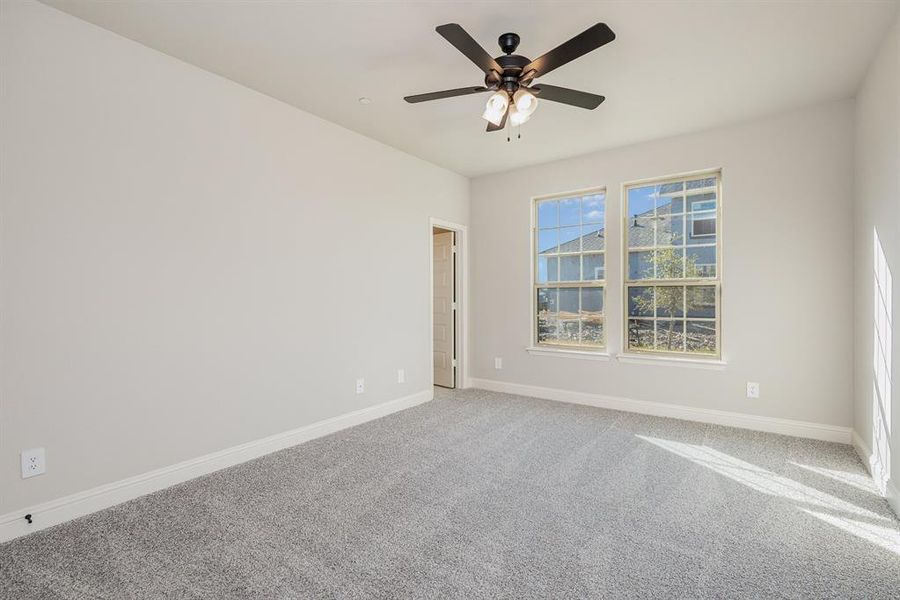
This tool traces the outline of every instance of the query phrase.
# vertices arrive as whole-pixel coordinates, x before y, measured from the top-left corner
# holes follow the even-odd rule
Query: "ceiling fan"
[[[515,53],[521,39],[516,33],[505,33],[499,37],[498,43],[505,55],[493,59],[459,24],[451,23],[436,27],[436,31],[474,63],[485,73],[484,86],[460,88],[404,97],[408,103],[413,103],[493,91],[482,117],[488,121],[487,132],[504,129],[508,120],[512,126],[519,126],[530,118],[537,107],[538,98],[592,110],[605,100],[604,96],[546,84],[532,84],[535,79],[614,40],[616,34],[604,23],[598,23],[533,61]]]

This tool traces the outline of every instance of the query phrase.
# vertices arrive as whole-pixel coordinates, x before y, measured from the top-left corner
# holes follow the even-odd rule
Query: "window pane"
[[[558,229],[550,229],[548,230],[542,230],[538,231],[537,248],[538,253],[548,254],[557,252],[558,242]]]
[[[652,251],[645,251],[635,252],[633,251],[629,253],[629,278],[635,280],[653,278],[654,272],[653,270]]]
[[[700,214],[688,216],[688,234],[687,245],[708,244],[716,244],[716,225],[714,213],[698,213]]]
[[[559,288],[559,339],[560,343],[577,344],[579,341],[580,322],[579,307],[580,288]]]
[[[580,198],[568,198],[559,201],[559,226],[563,226],[580,225],[581,221],[581,203]]]
[[[694,352],[716,354],[716,331],[715,322],[711,321],[687,321],[686,339],[688,352]]]
[[[537,283],[553,282],[558,281],[558,258],[555,256],[538,256],[538,262]]]
[[[655,293],[656,317],[684,317],[684,298],[685,288],[682,286],[660,286],[655,288]]]
[[[683,245],[684,241],[683,235],[684,221],[684,216],[665,216],[657,218],[656,243],[659,246],[678,246]]]
[[[677,213],[684,213],[684,205],[683,196],[679,195],[677,196],[660,196],[657,203],[657,215],[663,215]]]
[[[576,315],[570,318],[564,318],[560,313],[558,332],[558,340],[559,344],[577,345],[580,339],[580,326],[579,317]]]
[[[580,293],[581,289],[576,287],[559,288],[559,306],[560,318],[574,318],[578,316],[579,311]]]
[[[675,352],[683,351],[684,347],[684,321],[678,320],[658,320],[656,323],[656,350]]]
[[[596,346],[603,346],[604,338],[603,316],[583,316],[581,318],[581,343],[585,345]]]
[[[582,256],[583,265],[582,272],[582,280],[586,281],[593,280],[601,280],[605,278],[604,258],[604,254],[586,254]]]
[[[716,288],[713,286],[689,286],[686,291],[686,308],[688,317],[703,318],[714,318],[716,315]]]
[[[581,231],[581,241],[582,251],[586,252],[593,251],[601,251],[605,249],[605,238],[602,224],[590,224],[582,226]]]
[[[558,288],[538,288],[538,312],[557,313],[558,311]]]
[[[628,189],[628,217],[630,219],[636,216],[645,216],[652,215],[654,211],[654,205],[655,199],[658,193],[656,186],[649,186]]]
[[[654,245],[655,233],[655,218],[652,215],[643,217],[639,216],[629,218],[628,223],[628,248],[651,247]]]
[[[689,195],[688,198],[689,208],[690,212],[695,213],[701,211],[715,211],[716,207],[716,193],[703,193],[701,194]]]
[[[716,246],[705,246],[688,248],[687,253],[687,273],[689,277],[716,277]]]
[[[604,339],[603,314],[603,288],[581,288],[581,343],[587,345],[602,346]]]
[[[684,181],[677,181],[679,182],[674,182],[663,184],[659,186],[659,194],[671,194],[677,192],[682,192],[684,189]]]
[[[539,288],[537,300],[538,302],[538,342],[552,342],[558,340],[558,321],[557,317],[558,301],[558,290],[554,288]]]
[[[558,226],[558,202],[554,200],[538,202],[538,227],[543,228],[554,227]]]
[[[657,279],[681,279],[684,274],[684,248],[662,248],[664,249],[654,251],[652,259],[647,259],[650,265],[649,274]],[[655,272],[653,267],[656,267]]]
[[[581,312],[582,316],[598,316],[602,314],[603,310],[603,287],[586,287],[580,288],[581,294]]]
[[[601,194],[596,195],[586,196],[582,199],[582,223],[603,223],[605,219],[605,196]]]
[[[711,187],[715,186],[715,177],[709,178],[704,178],[692,180],[687,182],[687,189],[689,190],[701,188]]]
[[[581,255],[565,255],[560,257],[560,281],[579,281],[581,278]]]
[[[716,227],[715,213],[700,213],[693,216],[691,223],[691,229],[689,233],[693,241],[698,241],[698,238],[702,238],[708,241],[715,241]]]
[[[629,319],[628,324],[628,345],[629,349],[652,349],[654,345],[654,338],[653,321],[647,320]]]
[[[547,314],[541,313],[538,317],[538,343],[552,343],[558,341],[558,321],[555,314]]]
[[[647,286],[636,286],[628,288],[628,316],[653,316],[654,312],[654,288]]]
[[[667,248],[655,251],[652,262],[655,267],[655,277],[658,279],[679,279],[683,277],[684,269],[684,248]]]
[[[559,248],[560,253],[573,252],[581,252],[581,227],[564,227],[559,229]]]

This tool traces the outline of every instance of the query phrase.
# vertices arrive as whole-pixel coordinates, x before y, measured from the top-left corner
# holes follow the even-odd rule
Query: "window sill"
[[[616,356],[617,361],[624,363],[641,364],[655,364],[659,365],[705,369],[718,370],[723,370],[727,366],[727,362],[721,359],[701,358],[684,358],[669,356],[658,356],[646,354],[620,354]]]
[[[578,350],[563,348],[553,348],[540,346],[542,347],[527,347],[526,350],[529,354],[535,355],[548,356],[563,357],[587,360],[609,361],[610,355],[604,351],[594,351]]]

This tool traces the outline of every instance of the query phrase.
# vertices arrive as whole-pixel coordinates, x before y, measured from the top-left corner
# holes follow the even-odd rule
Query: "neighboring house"
[[[629,276],[633,279],[653,278],[653,267],[650,256],[656,238],[657,246],[686,247],[687,260],[692,263],[698,277],[713,276],[715,267],[716,225],[715,193],[690,196],[686,214],[682,213],[681,200],[676,202],[676,213],[673,217],[672,204],[668,203],[657,208],[630,217],[628,224],[629,255]],[[605,251],[605,228],[598,228],[597,230],[573,239],[561,242],[558,249],[554,248],[540,252],[541,255],[599,252]],[[565,267],[561,273],[548,267],[550,281],[576,281],[580,278],[573,273],[567,276]],[[580,280],[603,279],[603,263],[591,266],[591,272],[581,274]]]

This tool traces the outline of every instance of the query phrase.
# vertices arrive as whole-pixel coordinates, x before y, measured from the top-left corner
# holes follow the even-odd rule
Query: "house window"
[[[721,218],[720,174],[716,172],[626,185],[624,189],[626,219],[624,241],[626,259],[625,280],[625,348],[630,352],[672,354],[694,356],[719,357],[721,349],[721,248],[718,224]]]
[[[704,194],[701,194],[689,200],[689,212],[692,217],[691,222],[691,234],[693,238],[708,237],[712,237],[714,242],[716,231],[716,225],[717,215],[715,198],[711,199],[706,199]]]
[[[536,199],[534,206],[534,342],[540,346],[571,347],[589,350],[602,349],[605,345],[604,297],[605,287],[605,189],[583,193]]]

